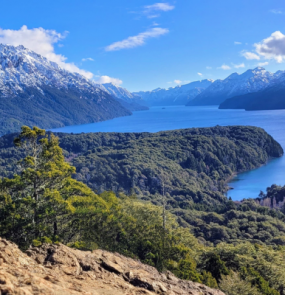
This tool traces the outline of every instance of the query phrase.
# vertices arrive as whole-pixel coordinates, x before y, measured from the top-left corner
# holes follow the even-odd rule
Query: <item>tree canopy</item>
[[[129,153],[134,165],[145,162],[151,164],[151,159],[144,158],[137,146],[159,148],[159,152],[153,152],[153,171],[157,171],[156,177],[157,189],[145,195],[140,190],[137,198],[135,188],[126,194],[125,190],[94,192],[91,181],[85,179],[85,183],[78,180],[78,168],[70,165],[82,156],[68,152],[67,144],[73,137],[67,135],[63,151],[59,143],[59,138],[36,127],[32,128],[23,125],[21,133],[16,136],[14,141],[15,147],[5,138],[0,139],[0,150],[3,156],[4,146],[11,146],[6,149],[7,155],[16,151],[17,162],[12,165],[15,175],[0,180],[0,236],[16,243],[24,250],[32,244],[37,247],[43,243],[63,243],[82,250],[91,250],[100,248],[136,258],[161,270],[169,270],[182,279],[190,280],[202,283],[214,288],[219,287],[229,295],[246,294],[283,295],[285,283],[285,225],[283,211],[260,206],[258,202],[251,200],[235,203],[222,196],[217,204],[210,202],[207,206],[203,206],[203,197],[196,206],[173,206],[170,200],[174,197],[170,192],[175,186],[169,173],[171,167],[185,162],[184,153],[192,149],[203,154],[202,161],[208,161],[206,156],[210,149],[213,156],[208,164],[208,172],[196,172],[195,176],[204,173],[212,182],[206,182],[204,187],[199,183],[197,192],[209,194],[211,185],[220,178],[210,170],[219,167],[229,167],[239,162],[230,161],[226,164],[219,164],[219,158],[216,154],[222,145],[230,145],[236,153],[246,145],[250,146],[249,152],[256,156],[249,165],[256,165],[271,155],[281,152],[275,142],[263,132],[246,140],[247,133],[257,131],[250,128],[239,134],[239,127],[232,135],[226,130],[231,141],[223,140],[214,132],[210,137],[210,143],[205,133],[212,132],[211,128],[200,135],[191,136],[186,132],[183,136],[196,140],[197,150],[190,144],[184,148],[186,143],[178,132],[176,140],[174,132],[169,139],[166,133],[161,133],[161,141],[150,135],[121,135],[141,138],[138,143],[130,141],[125,147],[119,137],[117,145],[113,136],[105,135],[91,136],[85,144],[84,137],[78,136],[76,142],[81,148],[81,154],[91,166],[95,163],[89,155],[97,153],[99,161],[105,157],[106,169],[120,169],[114,163],[121,163],[122,155],[131,147],[139,151]],[[282,201],[283,187],[273,186],[261,197],[266,198],[273,196]],[[264,134],[263,147],[254,154],[253,149]],[[168,167],[163,165],[172,157],[174,162]],[[162,195],[165,195],[168,206],[164,206]],[[277,149],[271,153],[267,151],[270,147]],[[102,141],[99,147],[94,144],[98,140]],[[90,152],[89,148],[93,143],[95,147]],[[189,174],[196,171],[187,168]],[[151,149],[147,152],[151,158]],[[222,189],[216,195],[221,196]],[[65,141],[63,134],[60,140]],[[118,153],[114,153],[114,145]],[[181,143],[179,150],[177,142]]]

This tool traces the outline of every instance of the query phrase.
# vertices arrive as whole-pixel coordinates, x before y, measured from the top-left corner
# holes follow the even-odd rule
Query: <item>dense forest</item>
[[[41,91],[36,88],[31,88],[27,87],[24,92],[8,99],[0,94],[0,136],[12,132],[19,132],[23,124],[31,126],[36,125],[43,128],[53,128],[70,125],[92,123],[111,119],[122,116],[127,116],[132,114],[128,107],[124,107],[110,95],[104,91],[96,88],[97,92],[91,93],[87,91],[78,91],[74,89],[63,90],[47,86],[42,86]]]
[[[276,83],[276,84],[261,91],[246,94],[232,97],[226,100],[220,104],[219,109],[244,109],[249,111],[258,110],[272,110],[285,109],[285,98],[284,94],[285,88],[282,82]]]
[[[108,190],[124,193],[128,195],[135,194],[143,200],[150,200],[155,204],[160,204],[162,189],[166,195],[168,208],[195,209],[204,209],[223,204],[227,201],[224,195],[227,189],[227,181],[234,173],[248,170],[259,167],[273,157],[279,157],[284,154],[281,146],[269,135],[262,129],[254,127],[222,127],[218,126],[211,128],[199,128],[153,133],[119,133],[55,134],[58,136],[67,161],[76,167],[75,179],[83,182],[99,193]],[[15,150],[12,144],[14,135],[8,135],[0,138],[0,176],[11,177],[17,168],[17,160],[23,156],[23,150]]]
[[[285,295],[285,252],[284,239],[285,227],[283,210],[276,210],[261,206],[252,200],[236,203],[226,199],[217,207],[213,205],[212,210],[183,209],[179,206],[171,211],[164,211],[165,206],[158,206],[146,201],[139,200],[134,194],[127,195],[120,192],[115,193],[108,191],[97,194],[85,184],[71,177],[77,169],[64,160],[64,152],[59,146],[58,138],[51,134],[45,136],[45,131],[37,128],[22,127],[22,132],[14,139],[15,149],[6,137],[0,145],[8,147],[7,152],[12,160],[13,151],[18,159],[22,155],[17,164],[17,174],[9,178],[3,178],[0,182],[0,236],[16,242],[23,250],[31,244],[38,247],[43,243],[56,243],[61,242],[73,247],[84,250],[100,248],[121,253],[136,258],[161,270],[169,270],[181,278],[203,283],[211,287],[219,288],[229,295],[251,294]],[[263,130],[244,127],[245,134],[260,132],[254,140],[248,140],[248,146],[254,147],[253,141],[262,140],[264,149],[275,146],[275,153],[281,152],[279,147]],[[273,186],[261,198],[269,198],[273,195],[284,193],[284,188]],[[258,163],[269,157],[269,153],[259,153],[265,157],[258,162],[256,157],[251,163]],[[207,129],[202,136],[206,138],[205,134],[213,130]],[[241,127],[237,127],[233,134],[237,134]],[[237,143],[242,136],[235,135]],[[147,139],[147,134],[137,135]],[[81,141],[82,146],[89,147]],[[69,160],[71,156],[65,152]],[[187,223],[181,227],[181,222]]]
[[[227,189],[227,181],[234,173],[253,169],[265,163],[272,157],[279,157],[284,154],[281,146],[269,135],[264,130],[253,127],[216,127],[212,128],[198,128],[154,133],[111,133],[81,134],[77,135],[59,134],[61,147],[67,152],[68,159],[76,168],[76,179],[82,181],[95,190],[99,192],[110,190],[127,194],[133,193],[145,200],[149,200],[158,205],[162,189],[167,197],[169,208],[180,208],[184,209],[196,207],[201,205],[210,206],[225,203],[224,193]]]

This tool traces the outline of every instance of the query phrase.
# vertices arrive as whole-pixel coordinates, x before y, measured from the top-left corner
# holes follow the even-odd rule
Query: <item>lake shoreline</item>
[[[240,175],[244,173],[246,173],[254,171],[259,169],[269,164],[270,164],[270,162],[274,160],[279,159],[282,157],[284,157],[284,153],[279,157],[271,157],[265,162],[267,163],[262,164],[259,166],[253,169],[241,171],[242,172],[233,172],[231,176],[229,176],[226,180],[227,185],[227,189],[225,195],[227,197],[228,192],[231,191],[235,190],[235,188],[229,185],[229,184],[233,182],[234,178],[235,178]],[[245,198],[248,199],[256,199],[259,197],[257,196],[254,198]],[[240,180],[236,180],[237,182]],[[242,201],[241,199],[240,201]]]
[[[49,131],[56,132],[73,133],[75,134],[97,132],[139,133],[144,132],[154,133],[162,131],[191,128],[199,128],[219,126],[254,126],[262,128],[274,138],[285,149],[285,110],[273,111],[265,111],[247,112],[243,110],[219,110],[217,106],[192,107],[178,106],[168,106],[164,109],[160,106],[158,107],[152,107],[147,111],[140,111],[134,112],[132,116],[121,117],[99,123],[53,129]],[[285,185],[284,173],[285,169],[285,157],[277,159],[272,159],[254,170],[235,173],[226,179],[227,186],[234,188],[226,192],[235,200],[240,200],[244,198],[256,198],[261,190],[265,191],[271,184]],[[232,182],[232,180],[240,174],[242,179]]]

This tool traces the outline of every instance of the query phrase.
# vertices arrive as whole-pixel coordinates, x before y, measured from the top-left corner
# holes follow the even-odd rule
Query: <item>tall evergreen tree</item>
[[[19,162],[20,171],[19,175],[16,175],[11,179],[4,178],[0,183],[0,236],[8,238],[23,247],[27,247],[34,240],[40,240],[46,237],[53,240],[59,239],[66,242],[71,240],[79,233],[73,228],[77,222],[76,213],[79,207],[86,207],[90,206],[90,199],[100,207],[105,208],[104,201],[89,188],[82,183],[71,178],[72,174],[75,173],[75,168],[65,162],[62,150],[58,144],[58,139],[52,134],[46,135],[44,130],[35,127],[32,129],[24,125],[20,134],[14,141],[16,146],[25,150],[26,156],[23,160]]]

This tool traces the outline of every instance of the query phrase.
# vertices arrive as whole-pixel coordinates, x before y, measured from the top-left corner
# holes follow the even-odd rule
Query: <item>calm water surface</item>
[[[74,133],[89,132],[156,132],[166,130],[170,130],[195,127],[210,127],[218,125],[222,126],[231,125],[248,125],[262,127],[278,141],[285,151],[285,110],[269,111],[259,111],[249,112],[241,110],[219,110],[217,106],[195,107],[173,106],[175,107],[154,107],[147,111],[134,112],[132,116],[123,117],[103,122],[90,124],[65,127],[51,130],[58,132]],[[285,185],[285,157],[273,160],[264,166],[255,170],[248,172],[239,174],[229,185],[234,188],[227,194],[234,200],[240,200],[244,198],[254,198],[258,196],[260,190],[264,190],[272,184]]]

